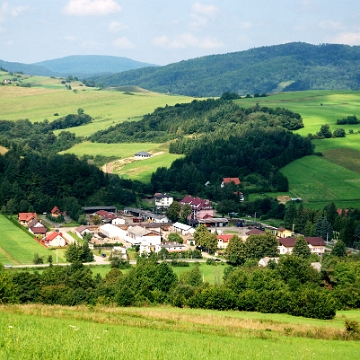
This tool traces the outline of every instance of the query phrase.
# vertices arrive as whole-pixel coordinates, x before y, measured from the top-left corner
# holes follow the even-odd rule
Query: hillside
[[[41,76],[59,76],[66,77],[71,74],[80,78],[102,74],[117,73],[134,69],[138,69],[144,67],[150,67],[155,65],[140,62],[124,57],[107,56],[87,55],[81,56],[69,56],[67,57],[44,61],[32,64],[26,64],[15,62],[9,62],[0,60],[0,67],[1,67],[11,72],[21,72],[28,75]]]
[[[280,45],[250,49],[250,50],[218,55],[207,56],[180,62],[161,67],[151,68],[144,68],[114,75],[103,76],[94,78],[95,82],[100,82],[107,86],[136,85],[150,90],[197,96],[218,96],[227,91],[234,92],[244,95],[264,92],[300,90],[355,90],[360,89],[360,47],[334,44],[313,45],[297,42]]]
[[[116,73],[155,65],[139,62],[125,57],[107,56],[100,56],[94,55],[90,56],[82,55],[77,56],[70,56],[62,58],[44,61],[33,64],[39,66],[44,67],[55,73],[65,76],[71,74],[78,77],[83,77],[97,74],[112,73]]]

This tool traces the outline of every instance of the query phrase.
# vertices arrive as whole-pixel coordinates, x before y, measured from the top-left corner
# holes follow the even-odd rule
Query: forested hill
[[[144,68],[107,76],[103,76],[94,78],[95,82],[100,82],[106,86],[136,85],[153,91],[174,93],[192,96],[218,96],[227,91],[239,93],[240,95],[276,91],[304,90],[315,89],[338,90],[343,89],[360,90],[360,46],[352,46],[331,44],[315,45],[297,42],[273,46],[250,49],[250,50],[219,55],[207,56],[180,62],[161,67],[151,68]]]

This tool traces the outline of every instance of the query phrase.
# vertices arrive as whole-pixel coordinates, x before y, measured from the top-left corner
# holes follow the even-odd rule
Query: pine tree
[[[297,212],[295,203],[292,201],[291,201],[285,212],[284,221],[284,227],[288,229],[292,229],[292,227],[295,222],[295,220],[297,216]]]
[[[302,203],[301,203],[297,211],[297,217],[295,220],[295,224],[294,231],[297,233],[304,233],[305,226],[307,221],[307,215],[306,210],[303,205]]]
[[[295,242],[293,250],[293,255],[300,256],[301,256],[308,259],[310,257],[311,253],[310,249],[304,237],[303,236],[299,236]]]
[[[345,243],[341,240],[338,240],[334,246],[331,252],[331,256],[332,255],[339,257],[343,257],[347,255],[346,251],[346,247]]]

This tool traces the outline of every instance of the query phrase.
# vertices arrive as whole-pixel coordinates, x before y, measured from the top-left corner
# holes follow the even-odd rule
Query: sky
[[[360,11],[359,0],[206,0],[24,0],[0,0],[0,56],[1,60],[28,64],[73,55],[108,55],[125,57],[152,64],[164,65],[202,56],[240,51],[263,46],[269,46],[298,41],[314,44],[331,43],[354,45],[360,45]]]

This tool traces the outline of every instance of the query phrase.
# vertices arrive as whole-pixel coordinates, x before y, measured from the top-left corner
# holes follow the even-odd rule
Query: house
[[[127,231],[126,241],[127,241],[134,245],[136,244],[145,245],[151,247],[151,252],[156,250],[153,248],[156,244],[157,245],[161,244],[161,235],[159,232],[141,227],[139,226],[129,226],[128,230]]]
[[[127,259],[127,252],[126,247],[122,246],[114,246],[111,251],[111,256],[123,259]]]
[[[155,246],[155,252],[157,253],[163,249],[163,248],[167,250],[169,252],[181,252],[186,251],[186,248],[184,244],[180,244],[176,242],[166,242],[162,244],[160,244]]]
[[[103,223],[108,223],[113,222],[111,221],[117,217],[115,214],[116,213],[106,211],[104,210],[100,210],[95,212],[95,214],[99,216],[102,220]]]
[[[155,203],[155,207],[158,209],[162,209],[160,208],[167,209],[173,202],[173,197],[166,194],[157,193],[154,195]]]
[[[63,233],[57,232],[53,232],[49,234],[43,239],[43,241],[44,245],[48,247],[63,247],[67,244],[65,239],[62,234]]]
[[[178,232],[182,234],[183,235],[193,234],[195,231],[196,230],[192,227],[179,222],[177,222],[172,225],[171,230],[173,232]]]
[[[180,205],[183,206],[186,204],[190,205],[192,212],[189,216],[188,218],[189,220],[202,219],[207,215],[214,216],[214,210],[209,200],[205,199],[202,199],[198,197],[193,197],[188,195],[180,201]]]
[[[28,230],[33,234],[39,236],[45,236],[47,231],[47,229],[41,222],[36,219],[33,219],[28,225]]]
[[[203,219],[194,220],[190,220],[190,223],[196,226],[200,224],[204,224],[209,227],[221,227],[228,226],[229,222],[227,218],[214,218],[206,215]]]
[[[18,221],[19,221],[21,225],[25,226],[29,226],[28,225],[31,221],[35,219],[37,220],[37,214],[35,213],[30,212],[26,212],[24,213],[19,213],[18,216]]]
[[[287,254],[292,254],[294,245],[296,240],[296,238],[291,238],[288,237],[284,238],[280,238],[278,239],[279,243],[278,250],[280,255]]]
[[[305,237],[305,239],[307,242],[311,252],[312,253],[319,255],[323,255],[325,251],[325,244],[324,240],[320,237]]]
[[[121,228],[111,224],[105,224],[100,226],[98,231],[100,236],[102,235],[106,238],[116,241],[118,241],[126,238],[126,231]]]
[[[91,234],[95,233],[89,229],[88,226],[82,225],[78,227],[75,230],[75,234],[81,238],[83,238],[84,235],[89,233]]]
[[[292,231],[281,227],[277,229],[277,236],[281,238],[291,237],[292,235]]]
[[[140,160],[146,159],[151,157],[153,155],[149,153],[144,151],[140,151],[140,152],[135,153],[134,158]]]
[[[275,261],[273,262],[278,263],[279,259],[278,257],[265,257],[263,258],[258,261],[258,265],[264,267],[268,266],[270,260],[271,261]]]
[[[241,183],[239,178],[223,178],[221,185],[221,188],[225,187],[224,186],[232,183],[237,186]]]
[[[218,245],[217,244],[218,249],[223,249],[227,248],[228,244],[229,241],[232,236],[235,236],[231,234],[223,234],[221,235],[217,235]]]
[[[61,216],[62,214],[58,207],[56,206],[55,205],[51,211],[51,216],[55,218]]]
[[[111,220],[111,224],[114,225],[125,225],[125,219],[119,217],[115,217],[115,218]]]
[[[246,231],[246,235],[250,236],[251,235],[264,235],[266,232],[262,230],[255,228],[252,229],[247,232]]]

